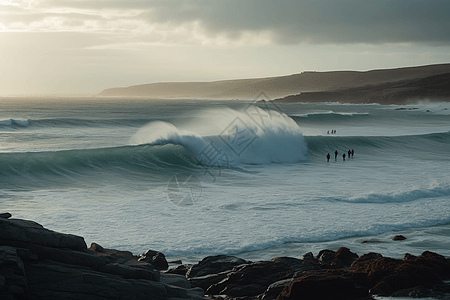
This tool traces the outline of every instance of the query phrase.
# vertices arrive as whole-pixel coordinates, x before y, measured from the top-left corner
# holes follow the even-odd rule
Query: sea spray
[[[307,147],[300,128],[292,119],[284,114],[274,111],[267,112],[255,106],[253,110],[258,116],[253,116],[246,112],[227,108],[201,111],[194,121],[188,122],[178,127],[170,123],[161,121],[153,121],[144,126],[130,139],[130,143],[134,145],[144,144],[155,145],[175,144],[184,146],[203,163],[208,164],[212,163],[204,156],[219,155],[229,164],[245,163],[250,164],[289,163],[306,160]],[[260,117],[259,121],[254,119]]]

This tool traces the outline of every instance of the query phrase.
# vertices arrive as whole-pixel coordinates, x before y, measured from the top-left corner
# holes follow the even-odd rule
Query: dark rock
[[[281,292],[277,299],[279,300],[298,299],[306,299],[323,300],[328,299],[333,300],[346,299],[354,299],[356,294],[355,285],[351,278],[342,275],[329,273],[323,271],[319,272],[312,272],[301,277],[293,279],[291,283]]]
[[[175,268],[170,269],[165,272],[171,274],[176,274],[186,276],[187,271],[193,266],[191,265],[180,265]]]
[[[332,250],[330,250],[324,249],[326,250],[322,250],[318,253],[317,258],[320,263],[326,265],[331,265],[334,259],[336,252]]]
[[[192,288],[190,283],[185,276],[180,275],[176,274],[169,274],[165,273],[160,275],[160,282],[162,283],[180,287],[183,288],[188,289]],[[203,295],[203,291],[202,289],[202,293]]]
[[[0,218],[7,219],[11,218],[12,216],[11,214],[7,212],[8,213],[0,213]]]
[[[213,285],[217,284],[226,278],[227,278],[228,272],[229,271],[224,271],[224,272],[197,277],[189,277],[188,279],[192,287],[199,287],[206,291],[207,290]]]
[[[29,299],[82,299],[86,300],[123,299],[146,299],[147,295],[152,295],[152,299],[158,299],[165,300],[169,298],[178,296],[175,292],[171,295],[163,283],[146,280],[135,280],[125,279],[119,276],[113,276],[95,271],[89,268],[53,262],[46,261],[28,264],[26,270],[29,283]]]
[[[104,253],[105,251],[103,247],[96,243],[91,243],[91,247],[90,245],[89,250],[91,250],[97,252]]]
[[[261,295],[260,299],[263,300],[272,300],[277,299],[278,295],[291,283],[292,279],[288,278],[290,279],[281,280],[271,284],[263,294]]]
[[[0,299],[13,298],[23,298],[28,291],[28,286],[26,273],[23,262],[19,256],[15,248],[6,246],[0,246]]]
[[[342,247],[336,251],[334,258],[332,262],[332,265],[336,265],[340,267],[341,268],[349,268],[354,261],[358,258],[358,254],[351,252],[348,248]]]
[[[213,295],[226,295],[230,297],[238,297],[255,296],[264,293],[271,284],[278,281],[290,278],[298,271],[314,270],[318,267],[308,264],[303,264],[302,260],[285,257],[272,259],[271,261],[263,261],[236,267],[228,273],[226,278],[220,282],[211,286],[206,290],[206,294]]]
[[[180,260],[172,260],[168,261],[168,264],[176,264],[181,265],[182,263],[182,261]]]
[[[74,250],[79,250],[86,249],[87,247],[83,238],[79,236],[68,234],[59,233],[46,229],[39,224],[32,221],[16,219],[8,219],[0,218],[0,245],[8,245],[6,241],[15,241],[57,248],[66,248]]]
[[[403,260],[413,260],[417,258],[417,256],[412,255],[408,253],[407,252],[404,256]]]
[[[450,276],[450,264],[444,257],[434,253],[426,251],[420,256],[414,259],[403,260],[390,258],[360,259],[356,260],[352,265],[352,272],[358,274],[358,278],[362,284],[370,287],[373,294],[385,295],[389,295],[396,291],[417,286],[423,286],[430,289],[433,285],[441,283],[441,279]]]
[[[305,254],[302,257],[303,263],[318,263],[317,259],[314,256],[312,252],[309,252]]]
[[[155,300],[183,299],[198,300],[203,299],[204,291],[199,288],[192,289],[188,280],[183,276],[172,274],[165,274],[161,275],[160,271],[155,270],[152,264],[140,261],[130,252],[104,248],[94,242],[88,250],[81,237],[57,233],[46,229],[34,222],[22,220],[8,219],[0,219],[0,299],[25,299],[29,300],[50,299],[91,300],[118,299],[148,299],[149,295]],[[162,253],[152,253],[152,255],[161,257]]]
[[[225,271],[230,270],[237,266],[250,263],[250,262],[234,256],[222,255],[218,255],[216,256],[209,256],[203,259],[197,264],[193,265],[190,269],[186,274],[187,278],[194,277],[199,277],[204,276],[209,274],[213,274],[220,273]]]
[[[381,254],[372,252],[368,252],[370,253],[364,254],[358,258],[352,263],[351,267],[353,268],[354,265],[357,264],[361,263],[365,261],[377,259],[384,257]]]
[[[402,235],[397,235],[393,237],[392,240],[394,241],[398,241],[407,240],[405,239],[407,238]]]
[[[160,252],[152,250],[148,250],[143,254],[142,254],[138,260],[146,262],[152,264],[156,269],[161,270],[167,270],[168,268],[168,264],[164,254]]]

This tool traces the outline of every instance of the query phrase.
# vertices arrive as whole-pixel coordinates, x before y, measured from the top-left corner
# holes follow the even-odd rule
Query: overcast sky
[[[410,66],[450,62],[450,1],[446,0],[250,0],[0,0],[0,95],[17,94],[74,94],[97,93],[106,88],[164,81],[209,81],[227,79],[262,77],[294,74],[307,70],[323,71],[334,70],[364,70]]]

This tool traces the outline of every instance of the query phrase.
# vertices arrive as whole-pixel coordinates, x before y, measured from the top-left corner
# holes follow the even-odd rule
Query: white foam
[[[210,158],[216,156],[225,164],[243,163],[256,164],[297,162],[306,159],[307,147],[299,126],[290,118],[284,114],[273,111],[268,112],[255,106],[247,111],[239,111],[231,109],[217,109],[200,112],[194,122],[190,122],[182,126],[177,127],[170,123],[161,121],[151,122],[140,129],[130,140],[130,144],[147,144],[154,145],[177,144],[182,145],[192,152],[199,160],[206,164],[215,164]]]

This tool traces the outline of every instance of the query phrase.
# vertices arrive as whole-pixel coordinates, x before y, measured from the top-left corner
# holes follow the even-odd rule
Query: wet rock
[[[281,280],[271,284],[263,294],[261,295],[260,299],[263,300],[272,300],[277,299],[278,295],[291,283],[292,279],[288,278],[290,279]]]
[[[11,214],[7,212],[8,213],[0,213],[0,218],[7,219],[12,217],[12,215]]]
[[[312,252],[309,252],[305,254],[302,257],[303,264],[304,263],[314,263],[312,264],[318,263],[317,259],[314,256]]]
[[[356,295],[355,285],[351,278],[343,275],[328,273],[324,271],[312,272],[301,277],[293,279],[287,287],[285,287],[276,300],[312,299],[316,300],[323,299],[337,300],[344,299],[354,299]]]
[[[103,247],[96,243],[91,243],[91,247],[90,245],[89,250],[95,251],[96,252],[105,253],[105,251]]]
[[[75,250],[80,250],[87,249],[84,239],[82,237],[69,234],[65,234],[56,232],[46,229],[41,225],[32,221],[16,219],[8,219],[0,218],[0,245],[8,245],[7,241],[15,241],[57,248],[65,248]]]
[[[364,254],[358,258],[352,263],[351,267],[352,269],[355,264],[359,264],[365,261],[378,259],[383,257],[381,254],[372,252],[368,252],[370,253]]]
[[[336,251],[332,264],[333,265],[339,266],[341,268],[349,268],[352,264],[359,256],[355,253],[351,252],[348,248],[342,247]]]
[[[182,263],[182,261],[180,260],[172,260],[168,261],[168,264],[174,264],[181,265]]]
[[[97,244],[92,245],[87,250],[83,238],[54,232],[46,229],[34,222],[14,219],[0,219],[0,299],[28,299],[32,300],[43,299],[99,300],[110,299],[148,299],[149,295],[156,300],[182,299],[197,300],[203,299],[204,291],[198,288],[191,289],[190,284],[184,276],[162,274],[150,264],[140,260],[130,252],[104,248]]]
[[[161,270],[167,270],[168,268],[168,264],[164,254],[160,252],[152,250],[148,250],[143,254],[142,254],[138,260],[152,264],[156,269]]]
[[[359,275],[363,285],[368,285],[371,289],[371,293],[381,295],[390,295],[396,291],[417,286],[423,286],[430,289],[433,285],[442,283],[442,278],[448,278],[450,275],[450,267],[449,263],[444,257],[434,253],[426,251],[420,256],[414,259],[403,260],[381,257],[383,258],[356,260],[352,265],[352,271]]]
[[[226,295],[230,297],[240,297],[255,296],[264,293],[272,283],[282,280],[291,278],[295,272],[300,271],[313,270],[317,267],[307,264],[303,264],[303,261],[298,259],[286,257],[281,257],[279,258],[275,258],[270,261],[263,261],[237,267],[228,273],[226,278],[220,282],[211,286],[206,290],[206,294],[213,295]]]
[[[189,281],[192,287],[197,287],[201,288],[206,291],[207,290],[212,286],[217,284],[223,280],[228,277],[227,276],[229,271],[225,271],[220,273],[214,274],[209,274],[204,276],[196,277],[192,277],[188,278]]]
[[[171,274],[176,274],[186,276],[187,271],[193,266],[191,265],[180,265],[175,268],[170,269],[165,272]]]
[[[16,249],[12,247],[4,246],[0,246],[0,299],[15,298],[23,298],[28,291],[28,286],[26,273],[23,261],[19,256]]]
[[[234,256],[222,255],[215,256],[209,256],[203,259],[197,264],[193,265],[190,269],[186,274],[187,278],[194,277],[199,277],[207,275],[212,274],[220,273],[225,271],[230,270],[237,266],[250,263],[250,262]]]
[[[392,240],[394,241],[398,241],[407,240],[405,239],[407,238],[402,235],[397,235],[393,237]]]
[[[417,256],[412,255],[408,253],[407,252],[404,256],[403,260],[413,260],[417,258]]]

